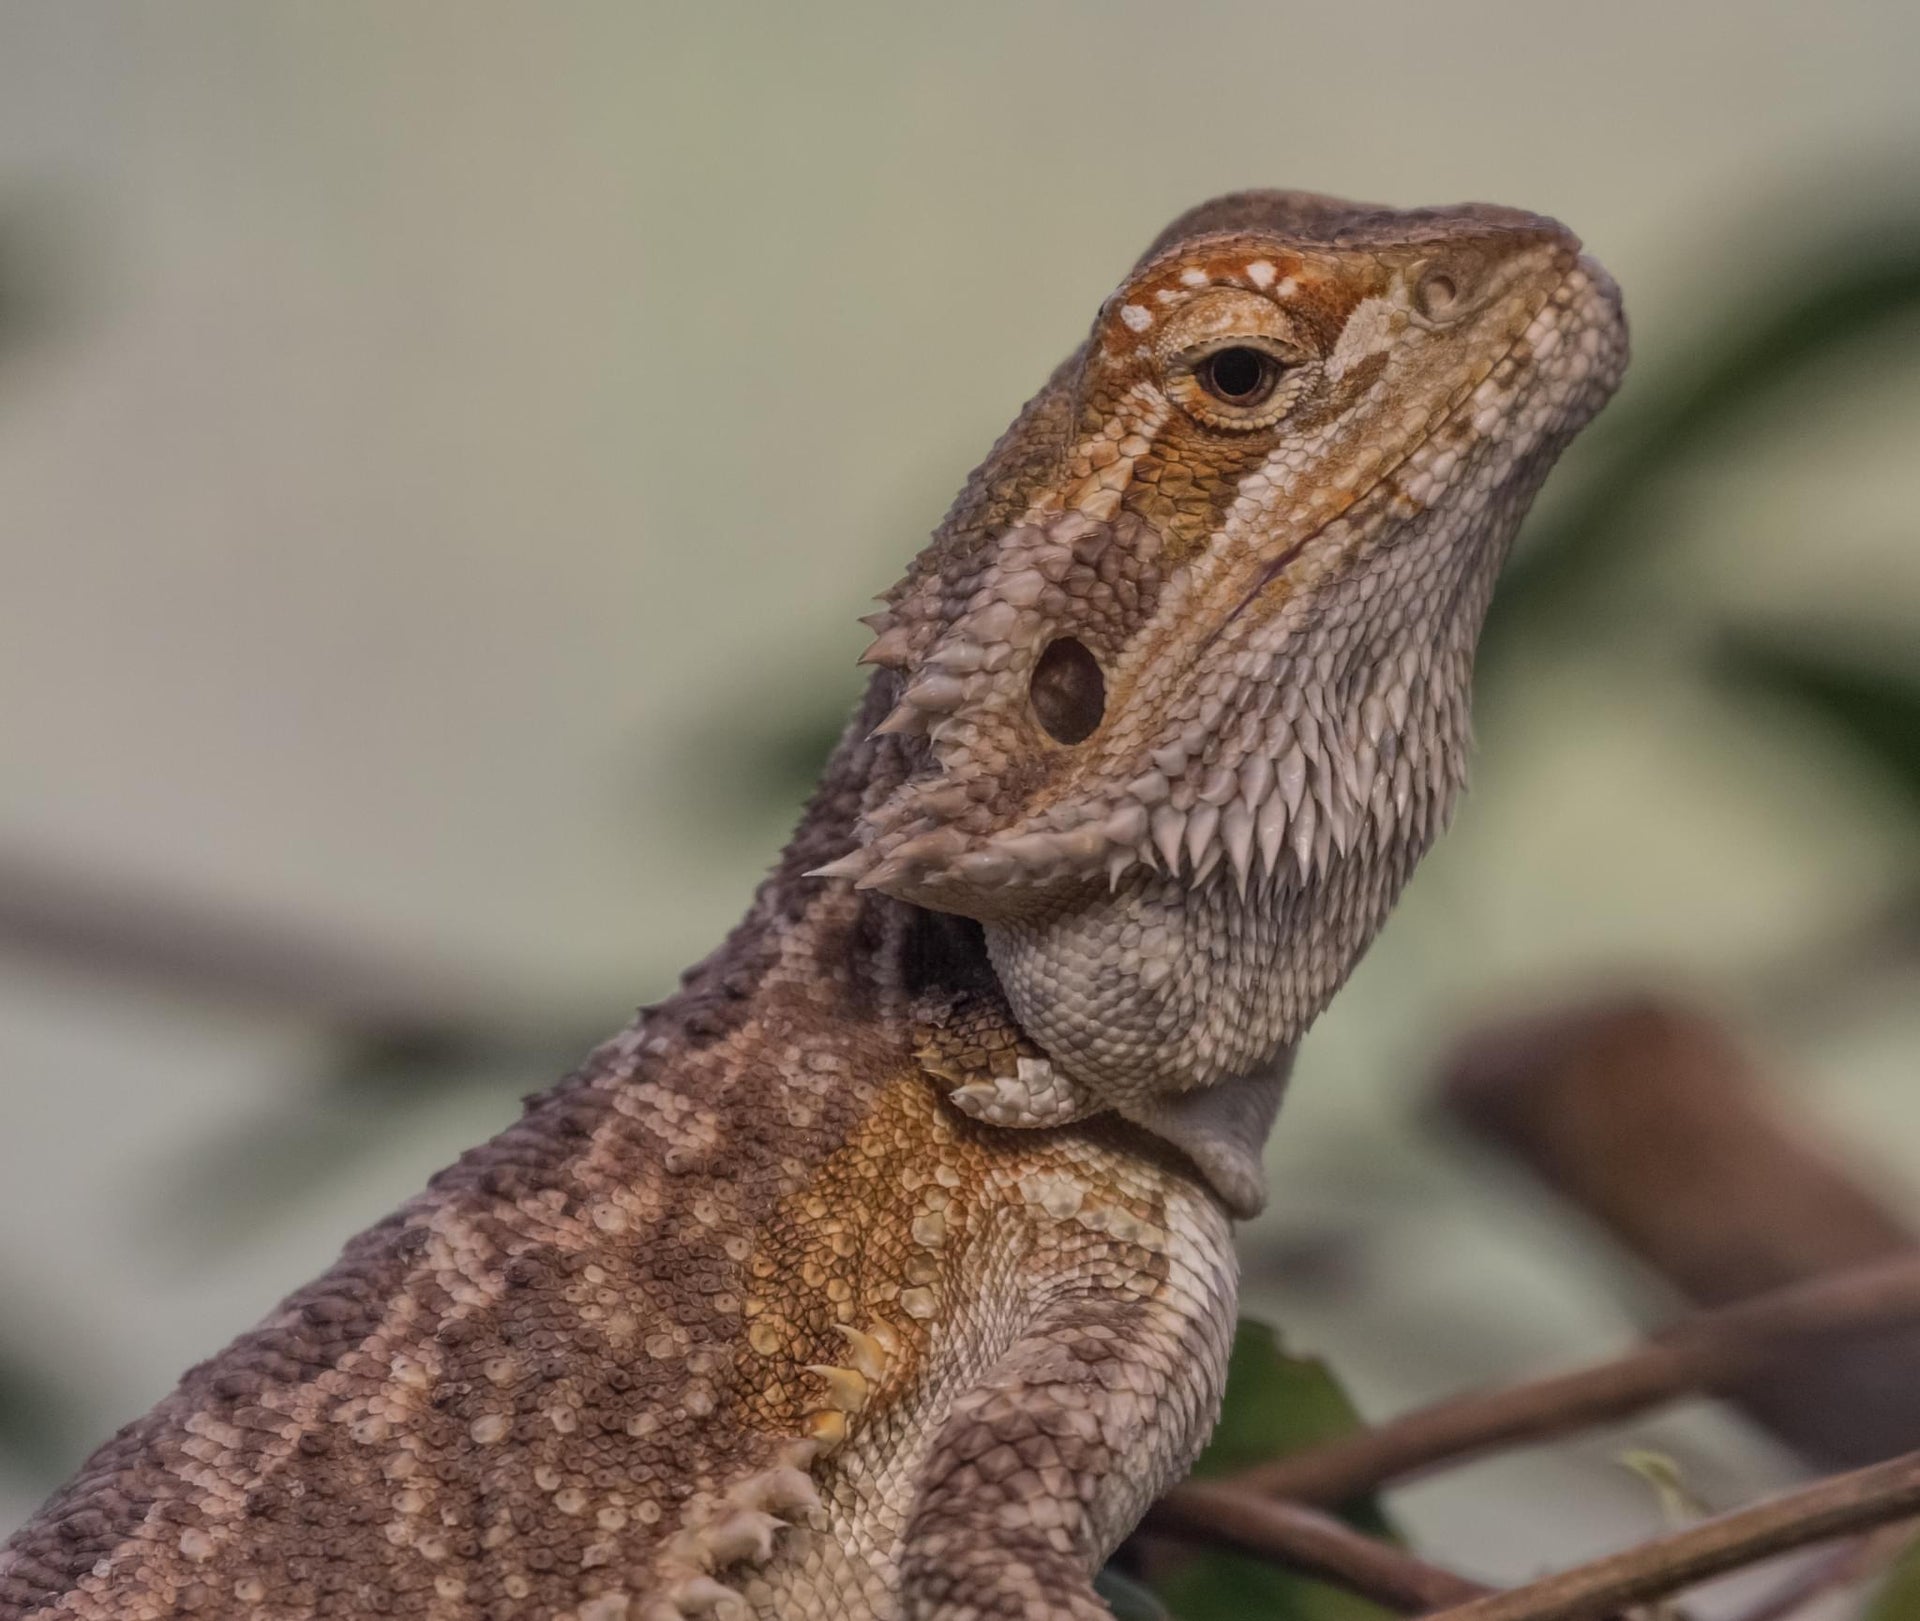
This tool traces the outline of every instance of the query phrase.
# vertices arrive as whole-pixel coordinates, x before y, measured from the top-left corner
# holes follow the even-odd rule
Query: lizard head
[[[1298,193],[1254,192],[1217,199],[1174,222],[1101,308],[1090,335],[1000,441],[872,623],[879,635],[865,656],[894,698],[880,729],[903,751],[900,777],[863,808],[858,848],[827,871],[918,905],[977,919],[1015,1015],[1052,1060],[1114,1108],[1241,1074],[1295,1041],[1354,964],[1443,820],[1463,776],[1472,652],[1496,572],[1523,511],[1560,448],[1605,403],[1625,363],[1625,330],[1613,284],[1556,222],[1481,204],[1403,213]]]

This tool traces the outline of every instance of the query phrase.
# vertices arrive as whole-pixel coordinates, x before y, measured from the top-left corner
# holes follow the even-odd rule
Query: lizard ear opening
[[[1030,680],[1029,697],[1036,717],[1051,738],[1064,745],[1078,744],[1092,735],[1104,718],[1105,682],[1098,661],[1083,643],[1072,637],[1059,637],[1048,644],[1039,657]]]

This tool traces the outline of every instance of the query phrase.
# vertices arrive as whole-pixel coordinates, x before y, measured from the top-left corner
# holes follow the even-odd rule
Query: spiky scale
[[[904,667],[912,652],[912,634],[904,627],[892,627],[883,631],[861,654],[856,662],[863,666],[876,666],[898,670]]]
[[[1171,805],[1162,805],[1153,812],[1151,820],[1151,834],[1154,845],[1169,873],[1179,873],[1181,864],[1181,847],[1186,825],[1186,817]]]
[[[1201,869],[1203,861],[1208,861],[1210,854],[1218,854],[1214,849],[1214,836],[1219,823],[1220,811],[1214,803],[1202,802],[1188,818],[1185,835],[1185,847],[1189,863],[1194,870],[1197,881],[1206,875]]]
[[[1221,811],[1221,832],[1234,873],[1237,892],[1244,899],[1251,871],[1251,859],[1256,820],[1244,800],[1236,799]]]
[[[945,713],[959,708],[966,696],[966,683],[956,676],[935,672],[920,676],[904,692],[902,702],[929,714]]]
[[[1289,817],[1295,816],[1299,813],[1305,792],[1308,774],[1307,760],[1303,752],[1296,747],[1280,758],[1275,768],[1277,789]]]
[[[830,1326],[848,1343],[851,1365],[870,1382],[877,1383],[886,1377],[890,1359],[880,1341],[870,1334],[843,1323],[836,1323]]]
[[[832,1407],[851,1416],[864,1411],[869,1395],[868,1381],[859,1369],[830,1364],[807,1364],[805,1370],[821,1379],[826,1386],[828,1403]]]
[[[1315,839],[1320,827],[1314,799],[1308,797],[1303,800],[1291,819],[1290,838],[1297,869],[1303,878],[1311,877],[1315,869],[1314,865]]]
[[[1159,806],[1169,798],[1169,783],[1166,776],[1156,771],[1138,775],[1125,785],[1124,791],[1128,797],[1138,804],[1149,808]]]
[[[1239,770],[1239,797],[1249,806],[1257,807],[1265,800],[1274,779],[1273,757],[1262,749],[1249,754],[1243,761]]]
[[[1255,828],[1264,867],[1270,875],[1279,876],[1281,869],[1281,852],[1285,848],[1290,818],[1287,805],[1277,788],[1262,801],[1255,815]]]
[[[1019,869],[1019,862],[1007,851],[995,848],[967,851],[954,859],[953,872],[961,882],[985,889],[998,888],[1012,881]]]
[[[924,735],[928,728],[930,718],[926,711],[911,701],[902,700],[872,729],[871,737]]]
[[[806,877],[821,879],[856,878],[863,875],[872,864],[871,856],[863,849],[859,849],[806,872]]]

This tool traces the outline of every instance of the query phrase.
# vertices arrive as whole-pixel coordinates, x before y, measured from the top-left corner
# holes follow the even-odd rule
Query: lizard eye
[[[1272,357],[1246,346],[1230,346],[1206,356],[1197,370],[1202,387],[1217,400],[1230,406],[1245,408],[1263,403],[1278,383],[1279,367]]]
[[[1280,345],[1239,337],[1190,350],[1171,367],[1170,391],[1183,409],[1208,427],[1244,431],[1267,427],[1286,413],[1298,391],[1299,372],[1292,355],[1280,351]]]

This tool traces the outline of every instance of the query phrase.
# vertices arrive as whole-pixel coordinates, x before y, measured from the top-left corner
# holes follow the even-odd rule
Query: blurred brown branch
[[[1516,1588],[1491,1589],[1355,1530],[1327,1514],[1296,1504],[1261,1498],[1240,1486],[1190,1481],[1169,1493],[1148,1515],[1146,1530],[1175,1539],[1253,1554],[1407,1614],[1431,1614],[1449,1621],[1600,1621],[1724,1574],[1818,1543],[1900,1526],[1897,1540],[1868,1536],[1785,1585],[1753,1613],[1763,1621],[1787,1615],[1830,1590],[1870,1576],[1907,1542],[1907,1523],[1920,1515],[1920,1453],[1912,1453],[1718,1516]]]
[[[124,881],[57,869],[42,859],[0,854],[0,946],[162,988],[303,1016],[363,1039],[406,1045],[468,1044],[480,1033],[497,1028],[513,1001],[455,975],[381,958],[364,947]]]
[[[1301,1574],[1324,1580],[1405,1614],[1417,1614],[1487,1595],[1494,1590],[1420,1559],[1391,1544],[1363,1534],[1333,1516],[1299,1504],[1261,1498],[1243,1489],[1213,1482],[1189,1481],[1166,1494],[1149,1513],[1143,1529],[1180,1541],[1222,1547],[1265,1558]]]
[[[1880,1575],[1914,1545],[1914,1533],[1910,1525],[1894,1524],[1860,1536],[1810,1563],[1752,1606],[1738,1614],[1734,1621],[1785,1621],[1835,1592],[1852,1588]]]
[[[1920,1453],[1909,1453],[1700,1523],[1542,1579],[1441,1611],[1446,1621],[1598,1621],[1625,1608],[1661,1598],[1721,1574],[1832,1538],[1873,1529],[1920,1515]]]
[[[118,878],[62,869],[41,859],[0,851],[0,952],[15,952],[172,993],[308,1020],[337,1039],[342,1056],[337,1075],[345,1080],[403,1070],[411,1080],[481,1061],[530,1063],[538,1072],[585,1049],[624,1014],[621,998],[573,1010],[544,1008],[479,975],[448,964],[398,956],[290,924]]]
[[[1232,1476],[1233,1487],[1301,1502],[1335,1506],[1366,1491],[1442,1465],[1455,1465],[1498,1449],[1613,1421],[1681,1396],[1718,1390],[1751,1377],[1772,1361],[1864,1329],[1920,1321],[1920,1254],[1849,1270],[1696,1316],[1616,1358],[1494,1390],[1463,1394]]]
[[[1516,1588],[1489,1588],[1357,1531],[1324,1513],[1210,1481],[1191,1481],[1170,1491],[1146,1518],[1148,1532],[1262,1557],[1409,1615],[1434,1615],[1448,1621],[1598,1621],[1717,1577],[1822,1542],[1896,1526],[1904,1530],[1899,1538],[1866,1537],[1770,1596],[1754,1615],[1779,1618],[1835,1588],[1869,1577],[1908,1541],[1905,1523],[1920,1514],[1920,1451],[1910,1453],[1712,1518]]]
[[[1407,1613],[1439,1606],[1449,1621],[1575,1621],[1612,1616],[1728,1571],[1841,1536],[1854,1541],[1795,1574],[1753,1610],[1754,1621],[1776,1621],[1881,1569],[1912,1535],[1903,1523],[1920,1514],[1920,1451],[1834,1477],[1506,1592],[1488,1590],[1309,1507],[1363,1503],[1375,1489],[1411,1475],[1626,1416],[1693,1393],[1727,1394],[1812,1457],[1853,1461],[1910,1447],[1920,1432],[1920,1395],[1908,1373],[1920,1351],[1920,1245],[1773,1101],[1735,1042],[1710,1016],[1669,1003],[1626,999],[1494,1027],[1468,1043],[1448,1074],[1448,1105],[1708,1308],[1610,1360],[1500,1389],[1465,1394],[1252,1467],[1221,1481],[1190,1482],[1169,1494],[1145,1522],[1149,1533],[1265,1558]]]
[[[1712,1015],[1667,998],[1629,997],[1560,1009],[1488,1028],[1469,1039],[1446,1069],[1441,1091],[1447,1109],[1484,1141],[1506,1152],[1699,1305],[1719,1306],[1866,1263],[1916,1253],[1916,1236],[1862,1187],[1805,1121],[1792,1117],[1731,1034]],[[1861,1323],[1852,1334],[1823,1336],[1817,1350],[1778,1355],[1715,1386],[1773,1433],[1817,1463],[1854,1465],[1920,1444],[1920,1324],[1890,1320]]]

